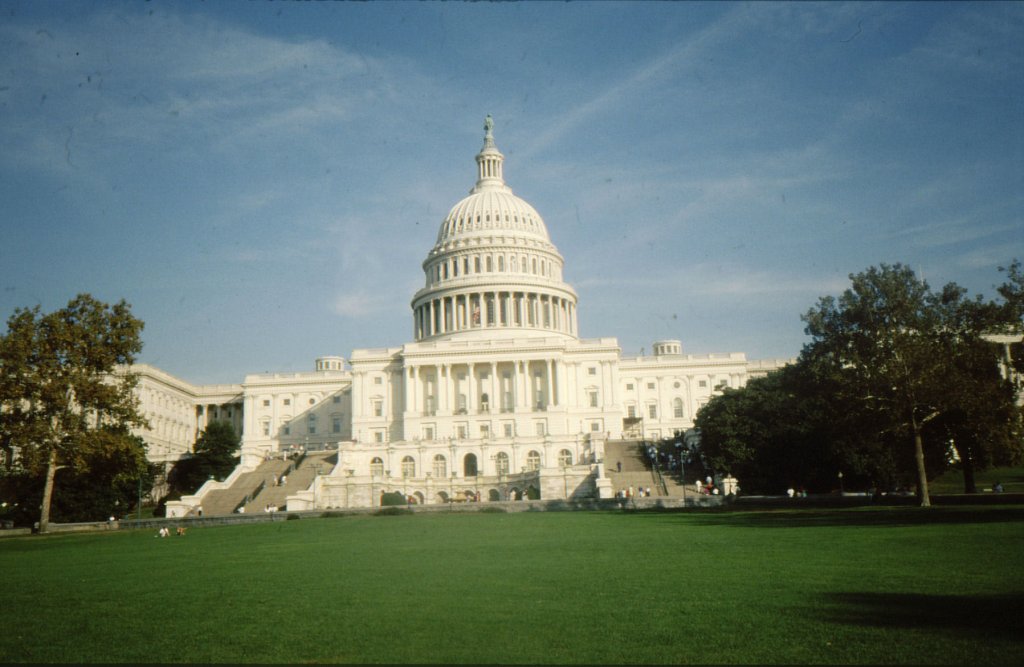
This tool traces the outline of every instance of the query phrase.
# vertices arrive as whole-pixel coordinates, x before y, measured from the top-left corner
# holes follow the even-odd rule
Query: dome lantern
[[[493,136],[493,118],[488,114],[485,119],[484,126],[485,133],[483,146],[475,158],[478,165],[478,179],[474,187],[469,193],[473,194],[486,189],[500,189],[510,192],[503,179],[502,168],[504,157],[497,148]]]

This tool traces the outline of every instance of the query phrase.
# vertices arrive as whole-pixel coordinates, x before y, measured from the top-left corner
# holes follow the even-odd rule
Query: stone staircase
[[[301,461],[296,469],[290,471],[291,461],[282,462],[277,461],[283,468],[274,475],[267,478],[264,488],[245,505],[245,513],[255,513],[264,512],[268,505],[277,507],[279,511],[284,511],[287,497],[309,488],[317,474],[329,474],[337,462],[337,453],[308,453]],[[279,478],[283,471],[286,476],[286,483],[282,485],[273,485],[273,479]]]
[[[271,460],[260,464],[256,470],[241,474],[230,487],[223,489],[217,489],[206,492],[202,498],[200,505],[205,516],[212,516],[232,514],[235,510],[247,497],[256,492],[262,482],[268,481],[274,474],[278,474],[289,466],[287,461]]]
[[[642,442],[634,440],[610,440],[605,443],[605,472],[611,481],[613,494],[633,486],[634,491],[639,488],[650,488],[652,497],[684,497],[689,492],[676,478],[665,475],[660,478],[658,474],[651,466],[644,452]],[[621,462],[621,473],[618,466]]]

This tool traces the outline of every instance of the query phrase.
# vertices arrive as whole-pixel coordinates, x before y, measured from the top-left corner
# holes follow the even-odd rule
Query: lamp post
[[[838,479],[840,484],[840,488],[841,496],[844,492],[843,477],[843,475],[842,471],[838,471]]]

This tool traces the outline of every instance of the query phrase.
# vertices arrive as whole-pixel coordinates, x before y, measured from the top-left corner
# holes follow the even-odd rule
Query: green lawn
[[[993,485],[997,482],[1002,483],[1005,493],[1024,493],[1024,467],[997,467],[976,473],[975,481],[978,493],[986,493],[991,491]],[[955,467],[929,483],[929,492],[935,494],[964,494],[963,472]]]
[[[758,663],[1019,663],[1024,638],[1024,507],[872,508],[830,511],[639,513],[573,512],[339,517],[190,530],[186,537],[155,538],[153,530],[0,539],[0,569],[4,574],[4,631],[0,633],[0,662],[99,662]]]

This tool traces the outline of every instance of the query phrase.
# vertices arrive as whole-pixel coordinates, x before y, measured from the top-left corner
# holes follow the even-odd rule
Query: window
[[[405,456],[402,461],[401,465],[402,477],[404,478],[415,477],[415,460],[410,456]]]
[[[337,434],[341,432],[342,422],[342,418],[337,416],[332,417],[332,433]]]
[[[426,440],[434,440],[434,426],[425,426],[423,430],[423,438]]]
[[[466,439],[468,430],[466,424],[459,424],[457,427],[457,437],[460,439]]]
[[[308,401],[309,405],[313,405],[316,403],[316,399],[314,398],[310,398]]]
[[[542,437],[546,435],[546,427],[545,422],[541,421],[537,421],[535,425],[535,432],[537,436],[542,436]]]
[[[648,383],[647,384],[647,388],[651,390],[655,389],[655,383],[651,382],[650,382]]]
[[[527,470],[532,471],[539,470],[540,466],[540,456],[538,452],[531,450],[527,456]]]
[[[596,376],[597,372],[597,371],[596,367],[589,367],[588,370],[588,374],[592,376]]]
[[[675,418],[684,418],[683,403],[681,398],[675,398],[673,402],[673,410]]]
[[[289,406],[291,405],[291,401],[290,398],[287,398],[283,399],[283,405],[285,406]]]
[[[463,475],[466,477],[475,477],[478,473],[477,457],[471,453],[464,456],[464,470]]]
[[[312,434],[316,434],[316,415],[312,414],[308,416],[307,427],[307,433]]]
[[[657,404],[648,404],[648,410],[649,418],[653,419],[657,419]]]
[[[699,387],[704,388],[708,387],[707,386],[707,381],[705,380],[700,380],[699,383]]]
[[[261,422],[262,433],[265,437],[270,435],[270,422],[268,421]]]
[[[433,476],[436,478],[445,478],[447,475],[447,469],[446,458],[440,454],[436,454],[433,460]]]
[[[591,431],[594,432],[599,432],[602,430],[600,421],[594,421],[592,422],[591,423]]]
[[[631,391],[634,390],[634,385],[631,383],[627,383],[626,385],[626,389],[627,391]]]
[[[384,432],[379,430],[374,432],[374,442],[379,443],[384,443]]]
[[[496,456],[496,466],[497,474],[508,474],[509,470],[509,458],[507,453],[503,452],[499,452]]]
[[[480,424],[480,434],[482,438],[487,438],[490,433],[488,424]]]
[[[636,410],[636,405],[627,405],[627,418],[633,419],[637,417]]]
[[[268,399],[263,399],[262,403],[263,407],[269,407],[270,405],[270,400]]]
[[[373,413],[375,417],[379,417],[383,416],[383,401],[378,399],[373,401]]]
[[[333,402],[336,404],[340,404],[341,400],[341,396],[340,395],[337,395],[333,396]]]
[[[588,390],[588,398],[590,407],[594,408],[598,407],[598,394],[596,390]]]
[[[513,424],[509,423],[503,424],[504,436],[507,437],[513,437]]]
[[[374,457],[371,461],[370,466],[370,474],[374,476],[382,476],[384,471],[383,463],[382,459],[378,457]]]
[[[288,435],[290,435],[290,423],[289,421],[285,421],[283,425],[283,434],[287,436]]]
[[[568,449],[564,449],[559,452],[558,461],[560,467],[572,466],[572,454]]]
[[[374,377],[374,384],[377,385],[381,385],[382,383],[382,377],[378,376]]]

